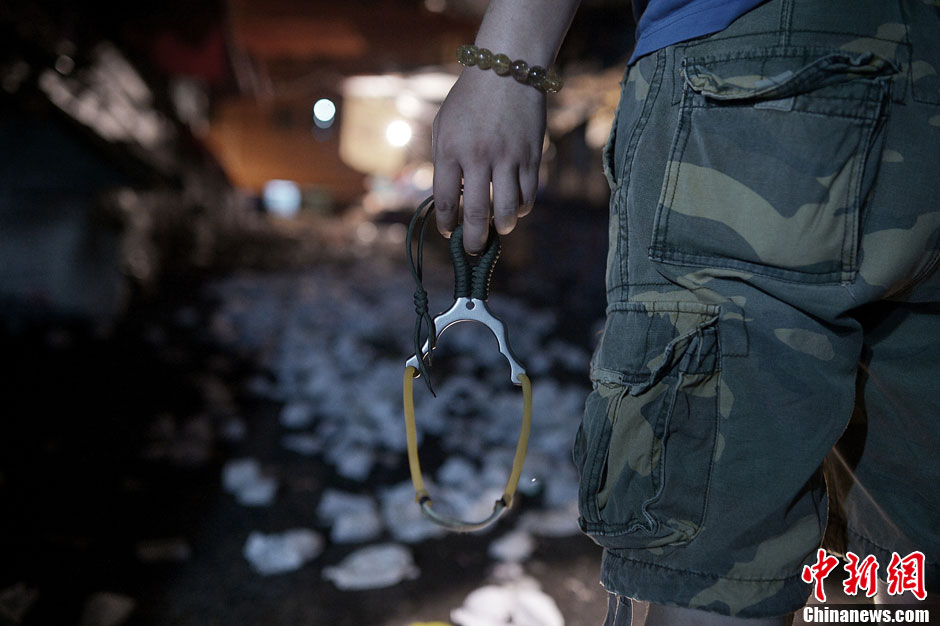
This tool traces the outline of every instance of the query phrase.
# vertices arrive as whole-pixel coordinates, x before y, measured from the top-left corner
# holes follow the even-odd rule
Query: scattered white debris
[[[342,477],[359,482],[364,482],[369,476],[377,459],[373,448],[362,445],[350,445],[331,449],[327,456],[328,460],[334,465],[337,472]]]
[[[545,507],[549,509],[556,509],[569,508],[578,502],[578,479],[576,471],[573,466],[564,465],[558,467],[555,475],[546,484],[543,502]]]
[[[238,502],[245,506],[268,506],[272,504],[275,498],[278,487],[278,482],[276,478],[269,476],[260,476],[250,484],[244,486],[236,492],[235,496]]]
[[[488,552],[490,557],[502,562],[520,562],[528,559],[536,547],[536,543],[532,535],[525,531],[521,530],[513,530],[495,540],[489,545]]]
[[[523,513],[518,524],[518,528],[529,532],[536,536],[543,537],[563,537],[579,535],[580,531],[577,523],[578,515],[578,506],[576,501],[563,508],[544,510],[534,510]]]
[[[363,548],[352,553],[335,566],[328,566],[323,569],[323,577],[330,580],[341,590],[357,590],[382,588],[396,585],[406,580],[416,579],[420,573],[408,548],[399,544],[387,543]]]
[[[447,534],[447,530],[427,519],[416,502],[414,489],[410,480],[380,491],[381,512],[385,525],[391,533],[395,540],[407,543],[417,543],[426,539],[441,537]],[[433,489],[433,485],[425,484],[429,489]]]
[[[222,483],[225,490],[234,495],[239,503],[246,506],[267,506],[274,502],[278,487],[278,482],[276,478],[263,473],[259,462],[252,458],[233,459],[226,463],[223,469]]]
[[[315,417],[313,409],[309,404],[302,402],[292,402],[285,405],[280,412],[280,422],[283,427],[293,429],[301,429],[310,427],[313,423]]]
[[[119,626],[127,621],[136,606],[136,601],[132,598],[122,594],[111,592],[97,592],[89,597],[84,606],[79,624],[83,626]]]
[[[469,460],[461,456],[452,456],[444,462],[437,472],[437,480],[441,485],[452,486],[458,486],[476,482],[479,471],[477,467]]]
[[[210,325],[218,341],[258,355],[265,373],[247,381],[249,393],[285,403],[278,419],[287,431],[280,444],[299,455],[321,457],[343,480],[363,486],[357,490],[378,500],[378,507],[353,511],[328,520],[331,540],[337,543],[374,541],[386,528],[394,541],[411,544],[448,533],[423,516],[409,481],[390,486],[382,483],[383,470],[400,468],[404,461],[405,441],[401,410],[401,379],[405,358],[414,351],[410,330],[414,323],[411,276],[400,267],[355,263],[341,268],[326,266],[301,275],[236,276],[215,284],[215,295],[221,304]],[[418,381],[415,393],[419,447],[432,440],[446,461],[425,478],[437,509],[470,521],[487,517],[506,484],[520,427],[522,393],[508,381],[508,366],[487,330],[474,324],[456,326],[439,346],[440,363],[447,363],[447,374],[435,377],[436,399]],[[558,338],[558,320],[554,311],[534,308],[504,294],[493,294],[490,305],[511,330],[513,350],[526,365],[533,381],[534,413],[528,457],[518,489],[520,495],[515,528],[536,537],[577,535],[577,475],[569,454],[588,390],[589,346],[577,346]],[[226,488],[244,503],[270,503],[278,489],[277,480],[264,474],[256,461],[248,460],[243,467],[227,468]],[[447,302],[453,285],[448,267],[437,275],[431,267],[425,280],[432,302]],[[553,375],[560,372],[584,376],[581,383],[562,382]]]
[[[279,534],[265,534],[253,531],[249,536],[243,550],[243,555],[257,572],[263,575],[272,575],[297,570],[309,561],[316,558],[322,551],[324,542],[321,536],[313,530],[298,527]]]
[[[223,487],[227,492],[232,493],[236,492],[245,485],[250,483],[256,479],[261,473],[261,468],[260,464],[256,459],[250,458],[241,458],[228,461],[224,466],[222,472],[222,481]]]
[[[347,493],[333,489],[329,489],[324,492],[317,509],[317,515],[324,523],[330,526],[330,539],[335,543],[364,543],[374,540],[381,534],[383,527],[376,502],[372,496]]]
[[[503,584],[513,582],[525,577],[525,571],[522,565],[517,562],[508,561],[506,562],[498,562],[490,569],[490,577],[495,584]]]
[[[552,598],[540,590],[538,583],[527,576],[500,584],[487,585],[470,593],[462,607],[451,611],[451,619],[459,626],[564,626],[564,619],[556,604]]]

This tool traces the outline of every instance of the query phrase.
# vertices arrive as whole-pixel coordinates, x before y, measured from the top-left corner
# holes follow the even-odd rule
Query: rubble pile
[[[422,516],[408,475],[401,398],[404,361],[414,353],[412,283],[406,268],[367,260],[293,274],[245,274],[232,276],[213,285],[212,292],[217,308],[210,326],[215,341],[226,348],[258,358],[262,371],[248,383],[248,393],[278,403],[282,449],[328,466],[335,475],[334,484],[319,491],[314,530],[289,529],[305,554],[289,555],[290,541],[254,534],[246,540],[245,553],[260,573],[282,572],[316,558],[321,541],[351,546],[354,551],[343,561],[322,571],[341,590],[393,585],[420,575],[407,545],[442,536],[447,532]],[[423,473],[437,508],[467,520],[487,517],[506,484],[519,432],[522,402],[521,391],[510,383],[508,363],[499,352],[494,337],[482,326],[461,323],[444,333],[433,356],[434,398],[419,380],[414,385]],[[525,562],[540,537],[576,535],[577,478],[569,453],[587,391],[588,346],[573,345],[557,338],[558,318],[549,310],[538,310],[502,293],[491,297],[490,309],[508,325],[513,350],[533,380],[534,416],[527,457],[514,511],[495,527],[489,552],[493,561]],[[244,506],[264,506],[277,497],[277,477],[265,474],[260,459],[236,458],[224,465],[222,486]],[[425,277],[432,304],[442,310],[450,303],[448,276]],[[478,624],[467,608],[452,617],[457,622]],[[507,585],[531,589],[523,570]],[[381,576],[362,565],[374,557],[382,560]],[[275,547],[266,554],[262,548],[269,543]],[[544,596],[532,588],[531,599]],[[500,595],[493,588],[479,593]]]

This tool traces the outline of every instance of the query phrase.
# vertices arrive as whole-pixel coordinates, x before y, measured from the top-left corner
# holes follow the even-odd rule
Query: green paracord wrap
[[[416,285],[413,299],[417,316],[414,334],[415,354],[419,355],[418,370],[432,394],[436,396],[428,372],[428,367],[431,363],[431,353],[435,346],[437,333],[429,309],[428,295],[423,285],[423,244],[429,216],[434,210],[433,197],[429,197],[418,207],[412,218],[407,232],[406,243],[410,269]],[[501,243],[495,228],[491,226],[486,249],[474,264],[465,252],[463,246],[463,224],[458,224],[451,236],[449,248],[454,270],[454,299],[465,297],[486,301],[488,297],[491,278],[501,251]],[[429,343],[426,354],[422,357],[425,340]]]
[[[470,261],[464,251],[463,244],[463,224],[458,224],[452,234],[450,240],[450,253],[454,268],[455,283],[454,298],[467,297],[487,301],[491,279],[501,251],[501,244],[497,233],[491,228],[488,246],[475,265],[471,266]]]

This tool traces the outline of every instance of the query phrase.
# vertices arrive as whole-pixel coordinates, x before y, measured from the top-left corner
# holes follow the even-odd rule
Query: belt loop
[[[794,7],[794,0],[781,0],[781,12],[779,30],[779,45],[786,46],[790,45]]]

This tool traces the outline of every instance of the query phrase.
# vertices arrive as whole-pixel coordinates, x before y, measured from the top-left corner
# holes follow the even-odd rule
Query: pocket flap
[[[721,307],[691,302],[631,302],[615,304],[608,312],[603,340],[592,361],[592,379],[598,382],[627,385],[631,395],[641,394],[674,370],[689,374],[714,372],[717,367],[717,322]]]
[[[783,99],[827,86],[858,80],[885,77],[898,73],[897,67],[890,61],[870,52],[853,54],[842,52],[831,53],[813,58],[804,49],[751,51],[735,57],[687,59],[683,62],[683,76],[690,88],[705,97],[716,100],[764,99]],[[860,89],[857,99],[869,99],[867,89]],[[755,72],[755,60],[759,61],[759,72]],[[840,97],[853,97],[841,90]]]

